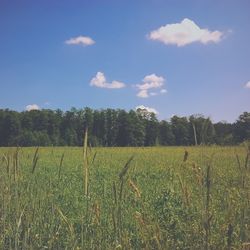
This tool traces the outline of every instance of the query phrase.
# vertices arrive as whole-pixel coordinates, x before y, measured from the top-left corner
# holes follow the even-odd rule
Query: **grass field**
[[[247,244],[250,240],[250,179],[249,150],[246,146],[238,147],[164,147],[142,148],[93,148],[87,150],[87,160],[84,160],[83,148],[62,147],[58,148],[0,148],[0,249],[243,249],[248,249]]]

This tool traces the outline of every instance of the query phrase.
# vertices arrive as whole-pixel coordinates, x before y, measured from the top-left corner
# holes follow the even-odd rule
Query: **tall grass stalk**
[[[84,137],[83,154],[83,176],[85,181],[84,182],[84,192],[85,196],[88,196],[88,189],[89,173],[88,165],[87,154],[87,150],[88,134],[88,128],[86,128]]]
[[[207,166],[205,180],[205,218],[204,226],[205,230],[205,250],[211,249],[210,248],[210,241],[211,223],[212,215],[210,211],[211,195],[211,186],[212,182],[211,175],[211,166],[209,163]]]
[[[32,174],[33,174],[37,165],[38,159],[38,155],[39,147],[37,147],[33,157],[32,164],[32,172],[31,170]]]

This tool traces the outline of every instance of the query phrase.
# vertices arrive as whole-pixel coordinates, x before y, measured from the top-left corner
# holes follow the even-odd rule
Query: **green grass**
[[[70,147],[48,148],[39,148],[36,155],[36,148],[0,148],[0,249],[193,249],[240,249],[243,243],[250,242],[250,166],[247,157],[249,150],[245,147],[215,147],[164,147],[140,148],[96,148],[88,149],[88,181],[88,196],[85,195],[83,148]]]

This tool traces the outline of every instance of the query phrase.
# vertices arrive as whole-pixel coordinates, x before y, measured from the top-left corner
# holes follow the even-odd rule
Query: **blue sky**
[[[187,1],[179,0],[142,0],[84,1],[48,0],[38,1],[0,0],[0,108],[8,108],[20,111],[33,107],[69,110],[72,107],[80,108],[88,106],[92,108],[120,108],[128,110],[141,105],[157,110],[159,119],[167,119],[174,115],[184,116],[201,113],[217,121],[224,120],[232,122],[244,111],[250,111],[250,46],[250,0],[193,0]]]

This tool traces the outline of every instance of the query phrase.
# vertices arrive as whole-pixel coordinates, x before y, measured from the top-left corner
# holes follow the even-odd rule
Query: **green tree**
[[[190,125],[190,144],[210,144],[214,142],[215,132],[214,127],[210,119],[211,118],[206,118],[202,115],[198,114],[199,115],[193,115],[189,117]],[[192,139],[193,137],[193,141]]]
[[[164,120],[159,123],[159,141],[160,145],[165,145],[163,146],[170,145],[174,145],[175,141],[175,139],[174,135],[172,131],[171,125],[166,121],[165,122]]]
[[[107,132],[106,139],[107,137],[106,146],[114,146],[118,144],[116,144],[118,129],[118,121],[117,123],[118,115],[118,111],[117,111],[113,109],[107,109],[105,113],[106,113],[106,126]]]
[[[244,112],[244,113],[240,115],[238,119],[234,125],[234,135],[235,141],[236,143],[240,143],[247,140],[250,140],[250,113],[248,112]]]
[[[0,109],[0,146],[14,146],[18,145],[25,146],[33,146],[60,145],[81,146],[83,143],[83,136],[85,128],[88,127],[89,135],[89,141],[92,146],[133,146],[174,145],[210,144],[215,143],[225,145],[229,145],[242,142],[246,140],[250,140],[250,113],[244,112],[234,124],[220,122],[213,124],[211,120],[201,115],[193,115],[188,118],[175,116],[171,118],[170,123],[163,121],[159,122],[155,114],[150,112],[146,109],[129,110],[131,111],[109,109],[103,110],[93,110],[87,107],[83,109],[73,108],[69,111],[64,112],[60,110],[36,110],[21,112],[17,112],[6,109]]]
[[[22,146],[33,146],[37,144],[37,141],[33,133],[29,130],[22,130],[18,136],[17,135],[16,141],[17,145]]]
[[[153,146],[157,144],[158,136],[158,121],[155,114],[153,113],[149,113],[149,114],[145,120],[145,145],[148,146]]]
[[[139,113],[132,110],[130,110],[128,116],[130,129],[129,140],[129,145],[132,146],[143,146],[145,142],[145,124],[140,114]]]
[[[1,144],[7,146],[15,146],[16,142],[16,138],[17,138],[21,130],[21,126],[19,117],[19,113],[14,111],[10,111],[6,110],[5,115],[3,116],[1,133]]]
[[[95,110],[93,113],[93,122],[92,133],[93,141],[92,145],[95,146],[104,146],[106,145],[107,137],[107,130],[105,113],[106,112],[102,111]]]
[[[219,145],[232,145],[236,142],[234,142],[233,133],[233,125],[229,123],[221,121],[221,122],[216,123],[214,124],[215,134],[215,143]]]
[[[189,130],[190,132],[188,118],[184,117],[173,116],[171,119],[171,125],[172,129],[175,139],[175,145],[189,145],[190,143],[190,139]]]
[[[132,135],[131,121],[129,119],[127,112],[123,110],[119,110],[118,112],[117,123],[117,131],[116,144],[119,146],[129,146],[130,144],[131,139]]]

